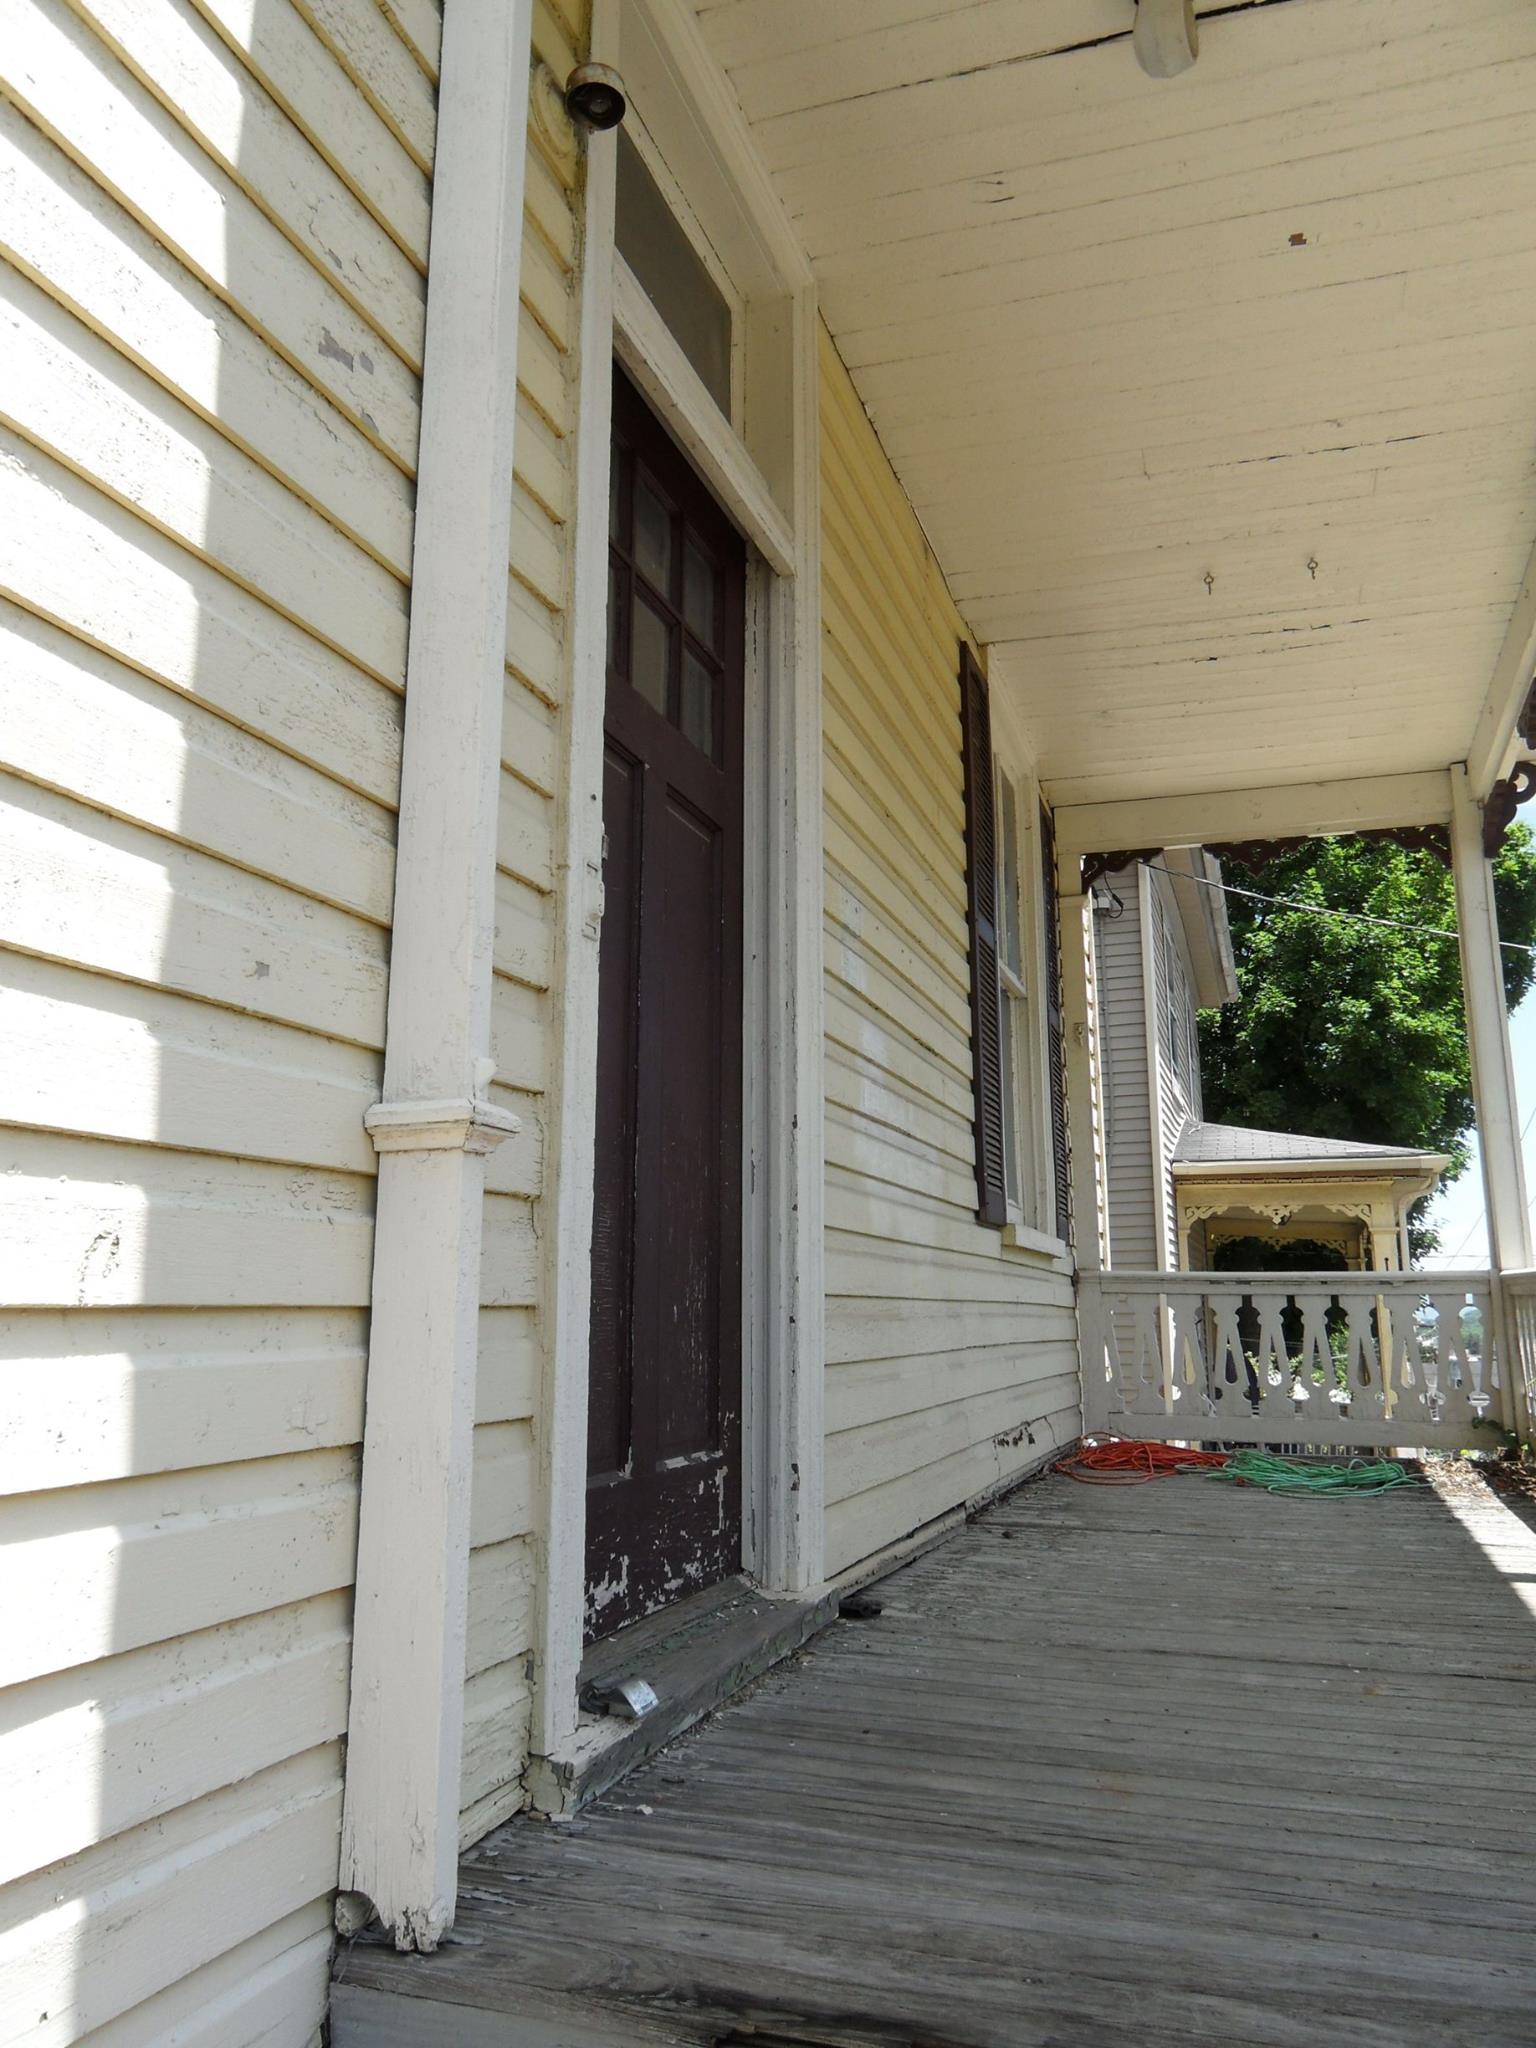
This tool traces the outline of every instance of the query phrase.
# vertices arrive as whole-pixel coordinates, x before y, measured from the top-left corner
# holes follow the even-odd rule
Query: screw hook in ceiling
[[[1137,0],[1133,39],[1135,53],[1144,71],[1155,78],[1170,78],[1188,70],[1197,60],[1199,41],[1193,0]]]

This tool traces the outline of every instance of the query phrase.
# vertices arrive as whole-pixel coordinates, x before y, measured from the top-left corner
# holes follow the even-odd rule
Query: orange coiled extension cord
[[[1077,1450],[1057,1463],[1054,1469],[1086,1484],[1140,1484],[1181,1472],[1225,1466],[1228,1454],[1149,1441],[1113,1439],[1087,1439]]]

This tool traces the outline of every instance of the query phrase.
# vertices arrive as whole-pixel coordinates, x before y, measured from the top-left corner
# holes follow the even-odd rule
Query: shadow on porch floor
[[[1025,1489],[885,1584],[881,1619],[840,1625],[569,1824],[514,1820],[467,1855],[455,1938],[431,1959],[357,1944],[338,1970],[335,2048],[414,2043],[540,2048],[787,2041],[934,2048],[1240,2048],[1528,2048],[1536,2038],[1536,1785],[1531,1682],[1536,1675],[1536,1533],[1465,1467],[1442,1485],[1349,1502],[1277,1499],[1192,1476],[1135,1488],[1090,1488],[1056,1477]]]

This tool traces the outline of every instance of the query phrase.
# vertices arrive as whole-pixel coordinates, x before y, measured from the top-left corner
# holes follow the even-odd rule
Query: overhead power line
[[[1459,939],[1459,934],[1453,929],[1432,927],[1417,922],[1384,917],[1271,895],[1225,882],[1172,870],[1156,862],[1146,861],[1146,867],[1171,876],[1175,881],[1191,881],[1202,887],[1266,904],[1373,926],[1409,931],[1419,935]],[[1536,955],[1536,945],[1500,940],[1502,949]]]

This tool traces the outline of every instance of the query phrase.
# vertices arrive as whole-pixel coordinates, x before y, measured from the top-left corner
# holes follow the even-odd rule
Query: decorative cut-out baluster
[[[1206,1342],[1207,1332],[1203,1293],[1182,1293],[1172,1299],[1171,1308],[1173,1322],[1175,1364],[1182,1408],[1193,1418],[1207,1419],[1216,1409],[1211,1380],[1211,1371]]]
[[[1398,1294],[1389,1301],[1384,1313],[1387,1329],[1383,1340],[1387,1359],[1386,1375],[1392,1390],[1392,1414],[1401,1420],[1426,1419],[1424,1376],[1419,1351],[1419,1335],[1414,1302],[1409,1296]]]
[[[1165,1366],[1161,1311],[1156,1296],[1141,1295],[1135,1298],[1133,1308],[1135,1335],[1136,1411],[1152,1414],[1166,1414],[1168,1410],[1165,1387]]]
[[[1213,1397],[1212,1408],[1215,1414],[1236,1415],[1242,1412],[1240,1403],[1245,1402],[1250,1411],[1253,1405],[1249,1393],[1249,1373],[1244,1356],[1240,1328],[1240,1312],[1244,1296],[1238,1291],[1214,1290],[1205,1296],[1212,1336],[1210,1386]]]
[[[1424,1295],[1412,1315],[1423,1390],[1424,1412],[1426,1419],[1437,1424],[1445,1419],[1448,1379],[1444,1366],[1444,1336],[1438,1307],[1432,1295]]]
[[[1259,1314],[1260,1332],[1257,1369],[1260,1386],[1260,1410],[1294,1415],[1296,1391],[1295,1376],[1285,1337],[1283,1314],[1288,1295],[1266,1293],[1261,1295],[1256,1292],[1251,1297]]]
[[[1474,1419],[1480,1420],[1487,1415],[1492,1404],[1485,1361],[1491,1330],[1491,1319],[1481,1300],[1469,1291],[1459,1291],[1451,1308],[1458,1362],[1457,1379],[1465,1408]]]
[[[1299,1347],[1299,1373],[1303,1394],[1311,1404],[1305,1412],[1312,1421],[1330,1421],[1333,1417],[1334,1366],[1329,1337],[1327,1312],[1332,1296],[1316,1291],[1297,1291],[1292,1295],[1301,1323],[1301,1337]]]
[[[1378,1296],[1370,1293],[1341,1290],[1336,1298],[1346,1320],[1343,1335],[1344,1383],[1348,1399],[1347,1418],[1354,1420],[1376,1420],[1385,1418],[1384,1381],[1375,1324]]]
[[[1463,1406],[1468,1380],[1462,1337],[1461,1312],[1463,1297],[1459,1292],[1437,1298],[1443,1374],[1448,1399],[1458,1411]]]

